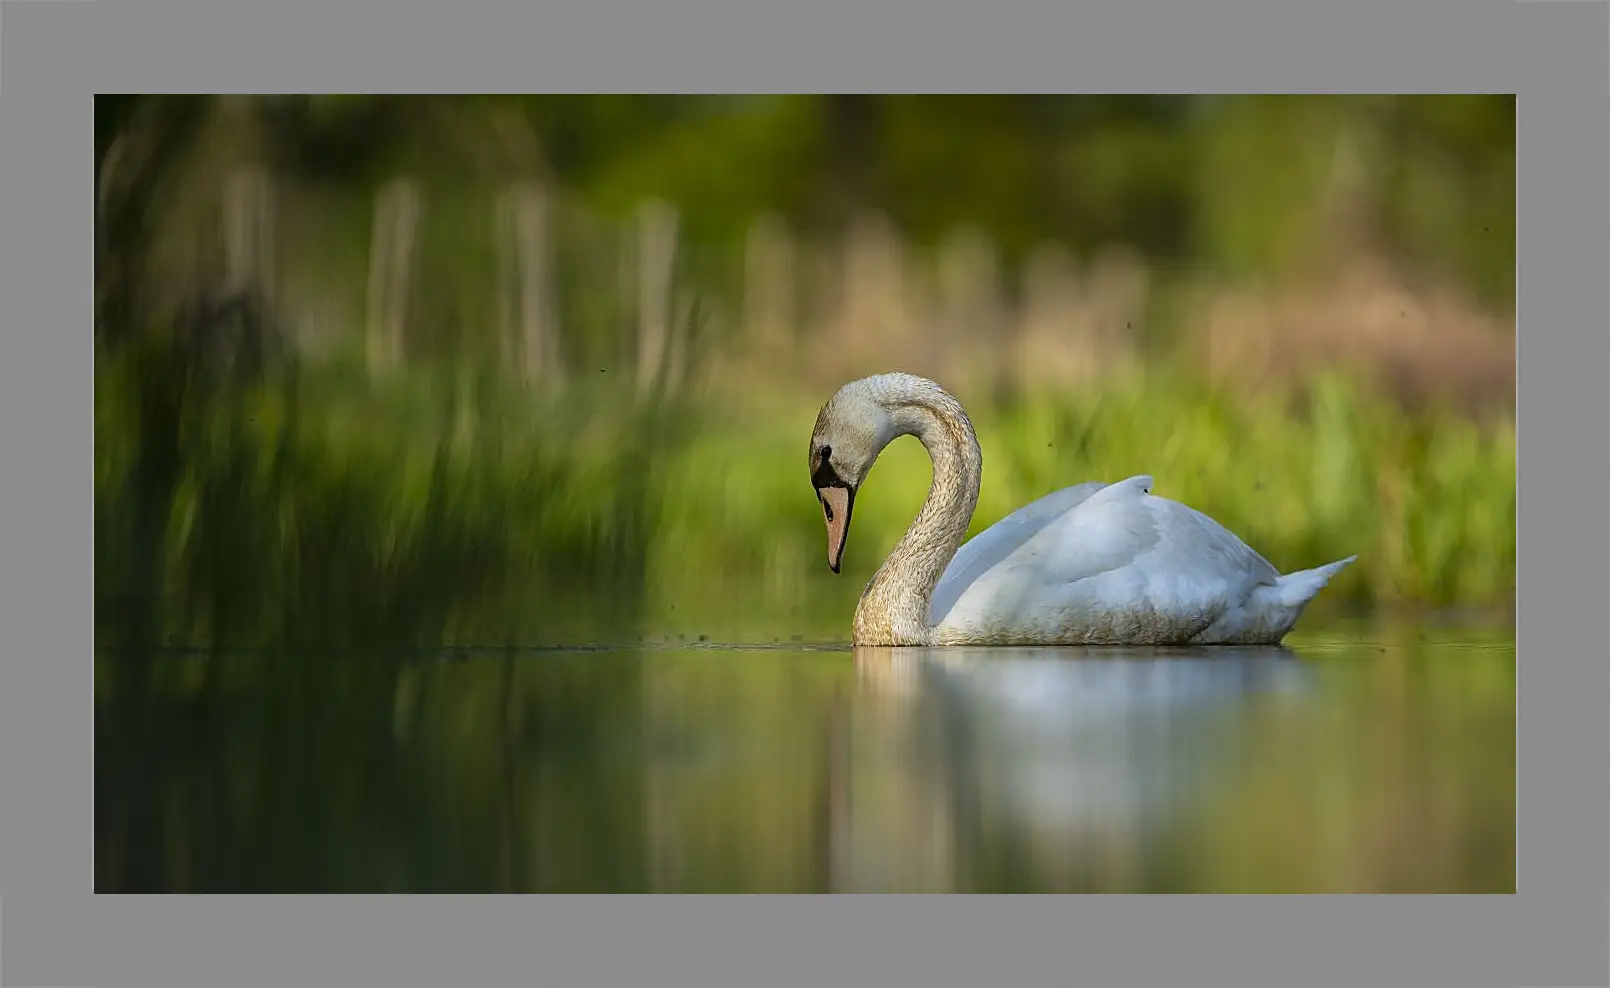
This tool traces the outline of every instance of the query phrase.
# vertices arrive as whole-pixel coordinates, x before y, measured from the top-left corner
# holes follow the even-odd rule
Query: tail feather
[[[1277,581],[1273,589],[1278,603],[1286,607],[1301,607],[1314,598],[1330,581],[1336,574],[1357,559],[1356,553],[1340,560],[1317,567],[1283,575]]]

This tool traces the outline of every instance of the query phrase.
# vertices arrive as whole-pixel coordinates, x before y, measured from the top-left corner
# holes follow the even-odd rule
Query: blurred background
[[[754,96],[99,96],[96,103],[95,560],[98,890],[481,890],[874,887],[1469,890],[1513,886],[1515,108],[1512,96],[1346,97]],[[1111,868],[990,857],[994,832],[944,811],[947,850],[876,881],[829,848],[845,707],[871,660],[806,647],[845,640],[858,591],[917,511],[931,474],[914,439],[891,445],[860,499],[843,577],[829,573],[804,454],[817,408],[845,380],[896,368],[936,378],[964,402],[979,429],[986,467],[974,533],[1041,493],[1082,481],[1153,473],[1160,492],[1213,515],[1286,571],[1358,554],[1301,625],[1394,661],[1357,701],[1354,743],[1334,754],[1356,827],[1317,847],[1313,819],[1275,815],[1267,834],[1232,813],[1219,843],[1092,853]],[[691,723],[777,746],[760,788],[696,784],[651,769]],[[1503,654],[1421,682],[1413,670],[1450,614]],[[885,798],[920,775],[880,746],[867,765]],[[1367,771],[1407,745],[1429,759],[1424,790],[1407,754],[1383,795]],[[1241,781],[1284,806],[1297,763]],[[707,660],[732,643],[772,647],[758,659]],[[1378,717],[1385,682],[1404,717]],[[899,836],[932,824],[876,818]]]

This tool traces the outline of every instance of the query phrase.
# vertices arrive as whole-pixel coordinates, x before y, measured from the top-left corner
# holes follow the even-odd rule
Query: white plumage
[[[1012,513],[961,546],[978,494],[982,459],[972,427],[960,405],[933,382],[907,374],[887,374],[847,384],[823,409],[812,438],[811,467],[823,504],[839,503],[839,513],[827,511],[830,561],[837,565],[847,534],[854,493],[884,445],[900,434],[917,434],[934,460],[934,483],[917,519],[865,589],[855,618],[855,641],[866,645],[1061,644],[1273,644],[1285,637],[1307,604],[1354,557],[1285,575],[1223,526],[1191,507],[1151,493],[1154,478],[1143,474],[1114,483],[1088,482],[1054,492]]]
[[[1109,485],[1088,482],[1053,493],[1007,516],[963,545],[937,583],[929,617],[939,642],[1035,641],[1065,643],[1091,641],[1217,644],[1279,641],[1294,624],[1306,602],[1355,556],[1315,569],[1283,576],[1262,556],[1210,517],[1184,504],[1152,494],[1153,477],[1142,475]]]

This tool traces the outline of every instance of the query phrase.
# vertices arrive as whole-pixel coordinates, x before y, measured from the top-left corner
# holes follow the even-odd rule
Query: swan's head
[[[808,463],[813,485],[824,514],[828,540],[828,562],[834,573],[839,572],[848,533],[856,493],[882,449],[894,438],[896,432],[890,412],[879,399],[878,378],[868,378],[845,385],[821,409],[813,429],[808,456]]]

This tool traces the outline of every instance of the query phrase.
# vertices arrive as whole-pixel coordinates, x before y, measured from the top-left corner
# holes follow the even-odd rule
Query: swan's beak
[[[839,573],[851,517],[855,492],[853,488],[840,485],[817,487],[818,497],[823,507],[828,541],[828,561],[833,573]]]

